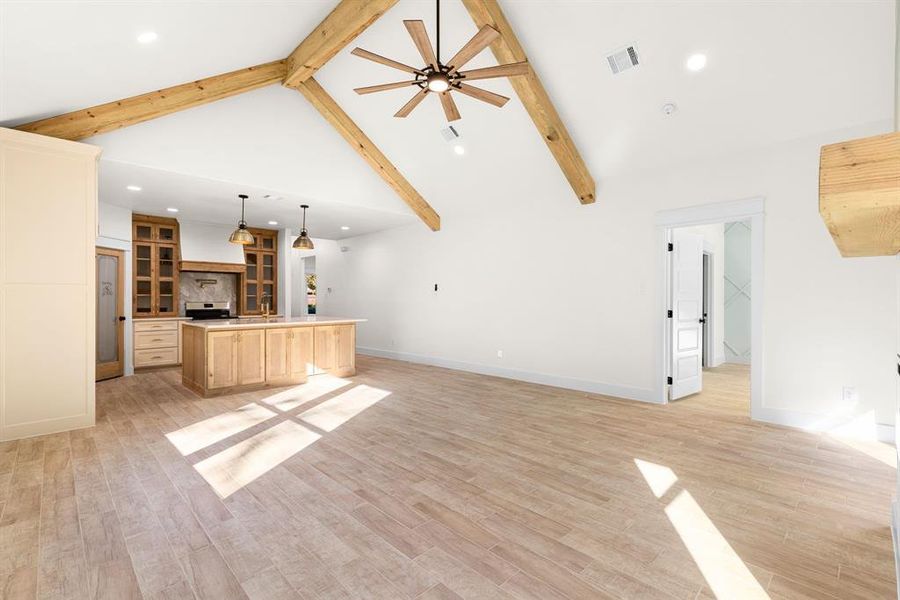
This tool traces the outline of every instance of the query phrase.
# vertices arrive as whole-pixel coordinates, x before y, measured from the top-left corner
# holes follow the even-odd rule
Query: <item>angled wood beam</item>
[[[308,100],[337,131],[395,191],[425,224],[434,231],[440,230],[440,217],[421,195],[413,187],[387,158],[328,94],[313,77],[297,85],[298,90]]]
[[[295,87],[313,76],[315,72],[391,7],[399,0],[341,0],[328,16],[309,34],[287,58],[287,72],[282,83],[289,87]]]
[[[511,77],[509,80],[566,177],[582,204],[589,204],[595,201],[595,182],[535,71],[531,68],[529,74],[523,77]],[[499,63],[504,64],[529,60],[496,0],[462,0],[478,28],[489,24],[502,35],[491,44],[492,51]]]
[[[80,110],[20,125],[15,129],[63,139],[78,140],[136,124],[186,109],[253,90],[282,81],[286,70],[286,62],[281,60],[239,70]]]

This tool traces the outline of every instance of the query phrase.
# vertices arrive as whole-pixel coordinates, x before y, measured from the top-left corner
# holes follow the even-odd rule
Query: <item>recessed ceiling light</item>
[[[707,61],[707,56],[704,54],[692,54],[687,60],[685,64],[686,68],[691,71],[696,72],[700,71],[705,68]]]
[[[278,222],[276,221],[268,221],[268,224],[271,225],[278,225]]]
[[[166,209],[166,210],[171,213],[176,213],[180,210],[179,209],[172,207],[170,207]]]
[[[464,155],[465,153],[465,148],[461,145],[455,145],[454,148],[454,152],[458,155]]]
[[[341,229],[345,231],[350,229],[350,227],[348,226],[341,226]]]
[[[158,36],[156,32],[152,31],[148,31],[142,33],[137,36],[137,40],[139,43],[146,44],[151,43],[157,40]]]
[[[142,190],[143,189],[139,186],[133,185],[129,185],[125,188],[128,190],[137,192]]]

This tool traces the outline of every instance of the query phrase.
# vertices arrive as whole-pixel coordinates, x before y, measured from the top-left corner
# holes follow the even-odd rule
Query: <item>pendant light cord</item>
[[[440,65],[440,0],[436,0],[436,51],[435,53],[437,61]]]

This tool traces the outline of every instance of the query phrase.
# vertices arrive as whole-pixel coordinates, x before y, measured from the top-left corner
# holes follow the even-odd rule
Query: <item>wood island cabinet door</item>
[[[207,358],[208,368],[208,388],[213,389],[234,386],[238,384],[237,333],[232,331],[223,332],[209,332],[208,337],[208,354]]]
[[[266,338],[264,329],[239,331],[237,339],[238,351],[238,385],[244,385],[265,382],[266,378]]]
[[[290,380],[290,339],[291,331],[286,328],[281,329],[270,329],[266,330],[266,381],[269,383],[276,383]]]
[[[314,358],[317,372],[326,372],[336,376],[346,376],[355,374],[355,330],[354,325],[336,325],[332,326],[315,326],[315,345]]]
[[[308,374],[314,372],[314,330],[310,327],[297,327],[290,330],[289,358],[290,372],[290,379],[294,382],[306,382]]]
[[[334,368],[335,362],[335,343],[334,326],[315,326],[314,331],[315,338],[314,345],[314,364],[316,373],[329,372]]]

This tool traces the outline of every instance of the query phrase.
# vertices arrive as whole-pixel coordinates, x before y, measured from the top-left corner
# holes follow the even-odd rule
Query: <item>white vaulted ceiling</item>
[[[603,203],[603,178],[734,153],[833,129],[889,119],[892,113],[894,1],[748,2],[602,2],[533,0],[501,3],[598,184],[598,203]],[[400,199],[297,92],[273,86],[86,140],[103,147],[100,199],[151,212],[174,204],[187,219],[233,223],[238,190],[250,192],[262,220],[288,220],[303,200],[310,204],[327,237],[340,237],[417,221]],[[331,11],[334,1],[274,2],[2,2],[0,12],[0,124],[13,125],[284,57]],[[540,190],[562,205],[578,202],[506,80],[478,82],[483,87],[514,98],[501,110],[458,95],[464,156],[456,156],[439,133],[446,123],[436,98],[429,98],[405,121],[390,116],[412,95],[408,89],[357,97],[352,87],[402,80],[406,74],[349,55],[355,45],[407,63],[420,63],[401,20],[423,18],[433,38],[434,3],[402,0],[315,75],[317,79],[445,219],[507,195]],[[442,2],[442,55],[449,56],[476,31],[461,2]],[[633,42],[639,47],[641,67],[613,77],[605,63],[605,53]],[[695,51],[708,54],[708,67],[698,74],[684,70],[684,60]],[[150,29],[160,36],[153,44],[137,44],[136,35]],[[665,102],[676,102],[679,112],[666,118],[660,109]],[[483,52],[471,66],[496,64],[490,52]],[[140,194],[126,194],[122,188],[130,182],[142,186]],[[283,200],[264,200],[263,192]],[[343,233],[338,223],[353,227]]]

